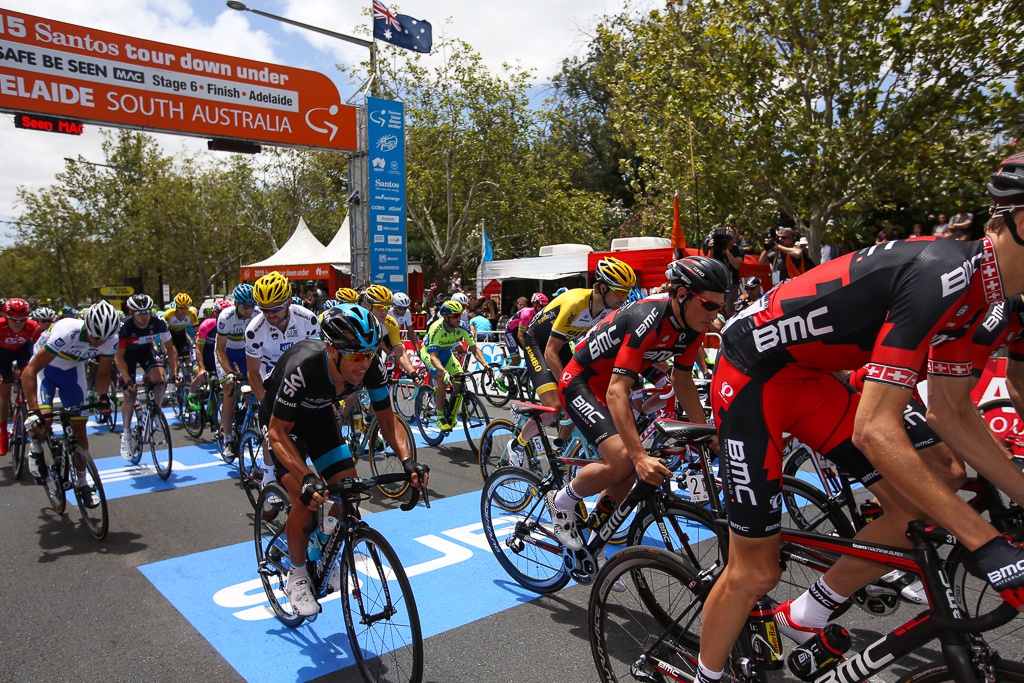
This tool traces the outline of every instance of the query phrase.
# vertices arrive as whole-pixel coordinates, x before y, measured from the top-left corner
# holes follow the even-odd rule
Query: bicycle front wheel
[[[13,473],[15,480],[20,480],[25,469],[27,450],[27,443],[28,439],[24,426],[25,416],[25,412],[19,409],[15,411],[14,418],[13,432],[10,437],[9,443],[12,460]]]
[[[461,412],[462,425],[469,445],[475,458],[479,457],[479,453],[476,440],[490,420],[485,407],[477,396],[470,394],[464,394]]]
[[[391,386],[391,390],[392,400],[394,411],[409,423],[415,422],[416,416],[416,399],[419,392],[419,387],[410,380],[400,380]]]
[[[664,548],[685,559],[699,571],[711,569],[716,565],[725,565],[713,518],[708,511],[682,503],[669,502],[656,514],[646,504],[637,511],[627,537],[629,546],[648,546]],[[667,546],[659,524],[659,516],[669,540]]]
[[[151,415],[151,420],[149,444],[149,450],[157,472],[161,479],[167,480],[171,474],[173,459],[173,449],[169,427],[165,416],[162,411],[153,411]]]
[[[343,583],[341,590],[344,619],[358,667],[366,681],[396,683],[401,682],[418,683],[422,680],[423,658],[423,641],[418,612],[410,582],[396,552],[382,535],[373,528],[365,527],[355,533],[341,569]]]
[[[565,586],[570,578],[564,567],[561,545],[553,534],[552,522],[544,501],[545,490],[540,477],[531,471],[513,467],[496,470],[486,482],[481,495],[481,517],[486,538],[496,558],[507,573],[520,584],[533,591],[542,594],[555,592]]]
[[[591,650],[602,683],[624,683],[639,680],[663,680],[660,671],[678,670],[692,678],[696,673],[703,602],[706,596],[706,587],[692,566],[677,556],[663,549],[639,546],[624,549],[611,558],[597,574],[589,600],[589,617]],[[616,581],[624,582],[626,590],[618,593],[613,590]]]
[[[291,568],[285,532],[285,522],[290,511],[290,501],[286,490],[275,482],[266,486],[260,494],[254,517],[255,546],[257,569],[267,597],[275,616],[284,624],[292,628],[298,627],[306,618],[297,613],[286,599],[284,592],[288,573]]]
[[[205,410],[204,399],[200,397],[198,409],[191,408],[187,399],[185,404],[182,416],[182,422],[187,433],[192,437],[196,439],[200,438],[205,428]]]
[[[1000,595],[988,582],[973,575],[969,569],[972,564],[971,553],[963,545],[957,545],[951,551],[946,561],[945,566],[955,598],[968,617],[976,617],[990,612],[999,607],[1003,601]],[[1019,619],[1015,619],[1004,625],[984,633],[985,641],[1005,656],[1019,662],[1024,662],[1024,655],[1018,645],[1020,635],[1024,626]],[[1012,651],[1018,653],[1011,656]]]
[[[99,474],[91,455],[81,446],[76,446],[73,462],[76,470],[84,464],[85,482],[76,482],[75,497],[85,525],[92,537],[97,540],[103,540],[107,535],[109,524],[107,501]]]
[[[492,406],[500,408],[508,404],[511,399],[515,396],[515,388],[514,386],[515,378],[514,374],[508,373],[497,383],[491,375],[484,375],[483,388],[483,394],[485,398]]]
[[[47,497],[53,510],[58,514],[63,514],[66,508],[66,498],[63,474],[60,470],[65,464],[57,465],[52,437],[42,439],[43,458],[45,469],[45,476],[44,485]],[[56,448],[62,448],[61,444],[57,444]]]
[[[369,429],[367,450],[373,476],[404,472],[403,463],[394,448],[384,440],[378,421],[374,419]],[[412,461],[416,460],[416,447],[412,431],[407,422],[400,416],[395,413],[396,431],[404,436]],[[410,486],[410,482],[403,481],[377,486],[381,493],[390,498],[398,498],[404,495]]]
[[[443,441],[445,434],[437,424],[437,414],[434,395],[434,391],[426,387],[418,392],[416,399],[416,418],[417,428],[421,436],[428,445],[437,446]],[[453,396],[449,396],[448,401],[453,400]]]
[[[241,483],[251,505],[254,509],[258,507],[264,472],[269,465],[265,460],[264,441],[263,434],[255,429],[248,429],[240,437],[238,465]]]
[[[490,422],[482,433],[478,449],[480,470],[483,481],[486,482],[491,473],[501,467],[509,465],[507,453],[507,445],[515,436],[514,432],[515,424],[509,420],[500,418]]]

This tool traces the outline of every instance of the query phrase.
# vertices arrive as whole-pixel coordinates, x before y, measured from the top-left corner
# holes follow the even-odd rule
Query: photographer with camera
[[[730,228],[720,227],[712,230],[702,249],[702,254],[710,257],[723,263],[730,272],[730,286],[725,298],[726,310],[726,318],[734,314],[734,305],[739,293],[739,269],[743,261],[743,253],[736,241],[734,233]]]
[[[766,233],[764,243],[764,248],[758,260],[762,264],[771,263],[772,279],[773,286],[801,274],[807,270],[810,265],[809,260],[804,251],[797,244],[797,235],[796,230],[786,227],[775,230],[769,228]]]

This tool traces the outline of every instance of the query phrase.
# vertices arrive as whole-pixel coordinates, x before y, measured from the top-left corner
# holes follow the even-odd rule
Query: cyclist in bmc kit
[[[420,350],[420,359],[434,380],[435,386],[435,406],[438,426],[442,429],[454,428],[454,415],[452,424],[448,424],[443,421],[443,414],[446,403],[446,386],[453,374],[462,372],[462,367],[451,351],[462,340],[483,368],[489,367],[487,361],[469,332],[459,324],[463,311],[462,304],[452,299],[443,303],[438,309],[439,319],[431,324]]]
[[[704,424],[704,412],[691,372],[706,329],[724,307],[731,274],[722,262],[697,255],[670,263],[665,276],[672,287],[667,298],[646,298],[621,308],[602,320],[579,346],[558,379],[561,402],[572,421],[591,445],[596,447],[601,459],[585,466],[568,486],[548,493],[547,502],[557,538],[572,550],[582,549],[583,541],[576,529],[572,509],[578,501],[602,491],[618,503],[624,499],[638,478],[657,486],[671,472],[642,448],[631,403],[634,386],[642,382],[641,375],[658,363],[674,359],[670,382],[690,422]]]
[[[562,408],[556,390],[558,380],[564,367],[572,357],[571,344],[588,332],[608,311],[620,308],[637,282],[633,269],[623,261],[610,257],[598,261],[595,271],[595,283],[591,289],[572,289],[553,299],[531,321],[524,334],[527,369],[541,404],[551,408]],[[525,447],[529,440],[539,433],[534,421],[528,421],[518,438],[509,440],[507,456],[511,462],[521,462]],[[572,426],[563,424],[558,437],[567,441]],[[545,417],[545,424],[551,425],[555,417]]]
[[[23,369],[32,357],[34,344],[41,336],[42,330],[38,322],[29,319],[31,312],[28,302],[19,298],[10,298],[2,306],[4,317],[0,319],[0,457],[8,453],[8,425],[12,382],[16,379],[12,364],[17,363],[19,369]]]
[[[394,447],[414,485],[423,488],[427,485],[429,468],[414,461],[395,422],[378,347],[382,336],[382,329],[374,317],[357,305],[345,304],[325,312],[318,339],[300,340],[283,354],[265,383],[266,392],[260,408],[260,422],[265,425],[271,456],[278,478],[289,492],[293,504],[285,524],[291,565],[284,592],[297,612],[305,616],[316,614],[320,609],[310,587],[306,564],[309,534],[304,531],[319,504],[326,502],[323,479],[332,484],[356,476],[355,462],[340,432],[333,408],[337,400],[366,384],[385,441]],[[315,472],[306,463],[307,456],[311,459]]]
[[[115,356],[115,363],[121,376],[120,385],[123,390],[122,414],[124,429],[121,440],[120,453],[128,461],[132,455],[131,430],[136,392],[136,369],[141,366],[145,380],[156,385],[153,392],[156,406],[161,406],[166,388],[163,361],[156,353],[157,344],[161,345],[165,353],[172,378],[177,372],[179,356],[175,346],[171,343],[171,333],[165,320],[161,317],[152,315],[153,299],[147,295],[139,293],[129,298],[126,304],[131,315],[123,321],[120,327],[118,349]]]
[[[252,319],[255,303],[252,285],[240,284],[232,291],[234,306],[223,311],[218,315],[216,349],[215,353],[217,377],[222,385],[225,399],[221,407],[221,429],[229,448],[233,449],[233,428],[235,409],[234,391],[236,378],[244,382],[248,377],[248,369],[245,348],[245,333],[246,327]]]
[[[926,359],[929,377],[928,421],[953,451],[1019,503],[1024,503],[1024,475],[1006,458],[971,402],[971,338],[957,332],[970,325],[991,304],[1024,291],[1024,154],[1006,160],[987,187],[993,199],[992,214],[1004,218],[1003,228],[976,242],[922,238],[884,243],[833,260],[777,287],[726,325],[711,393],[721,444],[730,535],[730,559],[705,603],[697,681],[719,680],[727,656],[755,602],[779,581],[779,532],[781,516],[781,434],[788,432],[869,486],[886,512],[857,534],[862,539],[906,548],[906,522],[924,517],[944,526],[972,551],[978,572],[1019,610],[1024,603],[1024,550],[1007,542],[917,458],[903,425],[903,413]],[[775,615],[781,631],[797,640],[808,640],[852,593],[887,571],[884,567],[844,557],[802,597],[781,607]],[[868,367],[862,395],[853,395],[830,373]]]

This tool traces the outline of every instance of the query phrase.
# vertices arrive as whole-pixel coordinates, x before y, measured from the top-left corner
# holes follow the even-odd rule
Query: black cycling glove
[[[429,473],[429,468],[426,464],[420,463],[410,457],[402,462],[404,471],[411,476],[415,474],[418,476],[418,481],[422,484],[425,474]]]
[[[304,476],[300,493],[300,499],[303,504],[308,506],[312,500],[314,494],[319,494],[323,495],[326,491],[327,487],[319,476],[311,473]]]
[[[1020,611],[1024,606],[1024,550],[1000,536],[991,540],[972,553],[975,567],[975,575],[985,580],[996,589],[1004,600]]]

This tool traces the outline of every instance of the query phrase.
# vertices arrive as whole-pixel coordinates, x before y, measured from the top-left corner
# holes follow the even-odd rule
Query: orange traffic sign
[[[334,83],[323,74],[134,38],[0,9],[0,110],[64,117],[102,125],[207,137],[237,139],[277,145],[353,151],[357,149],[356,108],[342,104]]]

